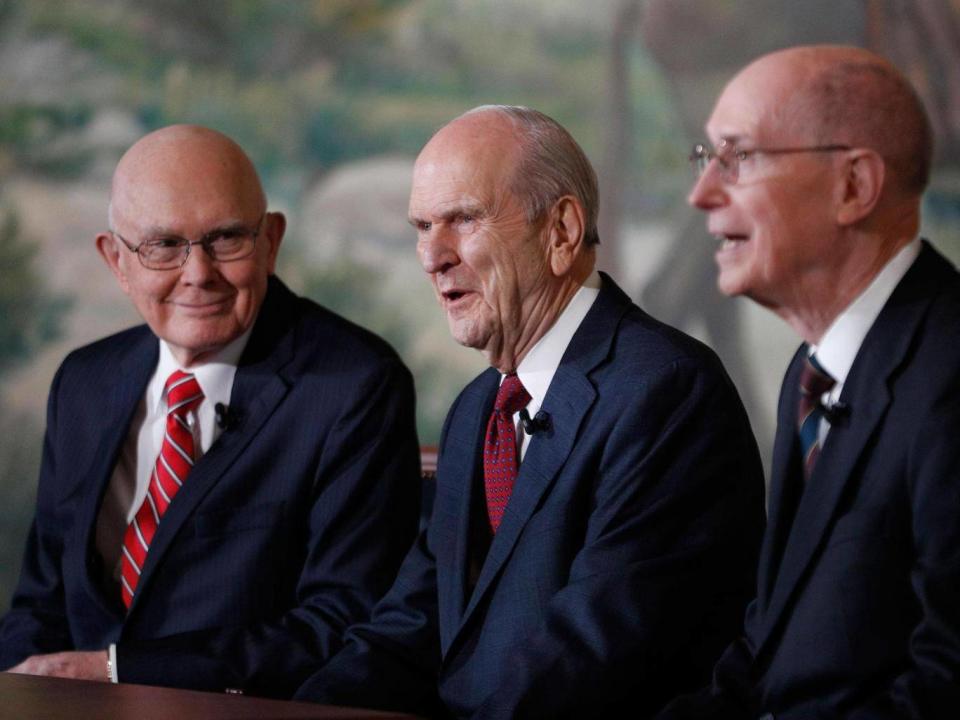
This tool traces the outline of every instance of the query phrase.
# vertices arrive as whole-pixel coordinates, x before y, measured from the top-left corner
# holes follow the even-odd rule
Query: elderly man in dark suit
[[[474,109],[439,131],[422,151],[415,165],[410,211],[422,262],[457,341],[483,352],[492,366],[463,390],[448,414],[441,440],[433,517],[370,621],[350,629],[348,646],[300,690],[300,698],[465,717],[612,717],[618,713],[649,714],[678,691],[705,679],[715,656],[739,629],[741,612],[750,593],[763,520],[763,487],[758,452],[740,401],[716,356],[706,347],[643,313],[607,276],[595,272],[597,181],[584,152],[559,124],[532,109],[499,106]]]
[[[804,340],[786,373],[780,397],[767,531],[762,548],[757,595],[748,612],[744,637],[731,646],[717,666],[713,687],[675,702],[664,718],[914,718],[960,718],[960,370],[960,274],[928,243],[918,239],[921,195],[927,183],[932,153],[930,128],[923,106],[905,78],[887,62],[865,50],[818,45],[789,49],[760,58],[735,77],[722,93],[706,126],[713,148],[696,146],[701,173],[689,201],[707,213],[709,230],[722,241],[717,256],[721,291],[749,297],[783,317]]]
[[[78,350],[65,359],[52,384],[36,512],[11,610],[0,622],[0,667],[27,673],[290,696],[310,668],[336,652],[346,627],[364,618],[390,582],[416,530],[419,480],[411,376],[393,351],[378,338],[289,291],[272,273],[286,224],[281,213],[269,212],[257,174],[243,150],[223,135],[197,126],[173,126],[150,134],[134,145],[119,162],[111,189],[110,230],[96,237],[97,248],[146,323]]]

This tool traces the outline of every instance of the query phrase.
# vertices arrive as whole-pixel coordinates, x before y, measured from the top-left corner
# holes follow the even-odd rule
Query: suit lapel
[[[595,399],[596,393],[590,382],[583,376],[568,368],[560,367],[555,375],[542,407],[551,416],[551,431],[534,436],[519,470],[514,489],[498,530],[493,540],[463,617],[464,624],[490,587],[510,555],[523,529],[538,505],[541,498],[564,465],[574,445],[583,418]]]
[[[588,376],[590,372],[608,356],[620,320],[632,303],[608,276],[601,273],[603,284],[599,295],[570,342],[545,396],[542,409],[550,415],[550,429],[533,437],[521,464],[514,488],[497,533],[492,542],[475,588],[470,598],[455,637],[460,635],[492,587],[515,547],[525,526],[540,504],[541,499],[561,472],[579,435],[583,419],[596,399],[596,391]],[[472,449],[471,457],[482,451],[482,445]]]
[[[270,290],[237,370],[229,404],[240,414],[236,426],[225,430],[211,448],[196,464],[164,515],[150,546],[130,612],[134,612],[140,599],[148,596],[150,582],[164,555],[197,507],[211,490],[232,471],[236,474],[240,455],[250,445],[288,391],[292,381],[283,376],[282,370],[294,356],[295,340],[292,319],[297,316],[292,294],[276,280],[272,278]]]
[[[98,408],[97,423],[103,430],[98,446],[92,455],[90,467],[83,472],[79,484],[83,498],[75,526],[74,542],[87,549],[85,556],[87,560],[86,570],[83,574],[89,596],[96,599],[104,611],[121,617],[124,613],[118,589],[113,598],[105,591],[102,572],[92,559],[100,557],[96,547],[96,527],[104,495],[111,479],[122,447],[127,438],[138,407],[144,395],[147,384],[156,368],[159,347],[158,339],[144,328],[144,334],[120,360],[118,376],[125,381],[112,383],[102,390],[102,403]]]
[[[808,349],[805,343],[796,353],[784,377],[778,410],[777,431],[774,444],[768,511],[768,530],[764,535],[758,568],[758,599],[762,608],[767,607],[797,505],[797,499],[802,491],[802,477],[798,471],[800,461],[795,419],[797,402],[799,375],[803,357]]]
[[[471,506],[481,464],[475,448],[482,447],[487,418],[493,405],[500,378],[500,373],[491,367],[464,391],[443,443],[443,452],[439,462],[437,478],[451,491],[437,494],[450,506],[442,508],[442,513],[434,512],[434,518],[447,517],[455,518],[454,543],[441,542],[436,549],[436,560],[441,642],[441,653],[446,653],[461,622],[466,601],[469,567],[469,544],[471,533]]]
[[[924,251],[901,281],[865,338],[843,388],[840,400],[851,408],[847,422],[832,426],[802,497],[790,530],[760,635],[757,639],[758,652],[768,640],[811,563],[819,553],[854,473],[854,469],[889,406],[891,378],[904,362],[942,276],[946,262],[926,245]]]

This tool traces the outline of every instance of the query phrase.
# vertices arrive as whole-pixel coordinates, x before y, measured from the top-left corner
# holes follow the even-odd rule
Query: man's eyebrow
[[[179,233],[167,227],[154,225],[147,228],[138,234],[141,238],[179,237]]]
[[[453,206],[450,206],[442,211],[431,213],[430,219],[412,214],[408,215],[407,221],[414,229],[418,229],[423,225],[432,225],[436,223],[449,223],[465,216],[480,219],[488,217],[491,213],[486,206],[478,202],[467,202]]]
[[[720,136],[717,144],[726,144],[732,146],[738,146],[745,137],[741,134],[725,134]]]
[[[204,237],[212,235],[229,232],[247,231],[251,231],[255,228],[241,220],[230,220],[219,224],[206,231]]]
[[[203,237],[207,237],[213,235],[228,232],[233,232],[253,229],[250,225],[239,219],[231,219],[219,223],[204,231]],[[170,228],[162,226],[151,226],[142,233],[142,237],[147,238],[174,237],[184,238],[183,234]]]
[[[433,220],[429,220],[413,215],[408,216],[408,223],[415,227],[423,223],[432,223],[437,221],[448,222],[464,216],[469,216],[477,218],[483,218],[488,214],[486,209],[480,205],[464,205],[448,209],[436,214]]]
[[[484,205],[478,204],[466,204],[453,210],[449,214],[450,217],[458,217],[468,215],[477,218],[482,218],[488,216],[488,209]]]

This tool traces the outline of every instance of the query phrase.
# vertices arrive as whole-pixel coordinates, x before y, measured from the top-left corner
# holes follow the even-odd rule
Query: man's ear
[[[263,229],[261,233],[262,237],[258,241],[265,241],[268,245],[268,263],[267,261],[268,274],[274,275],[277,255],[285,232],[286,222],[285,216],[279,212],[268,212],[265,217]]]
[[[557,200],[549,212],[547,217],[549,240],[548,253],[551,272],[557,277],[562,277],[571,270],[584,247],[585,215],[582,205],[574,196],[566,195]]]
[[[841,186],[841,198],[837,213],[837,222],[842,226],[848,226],[856,223],[869,215],[875,208],[883,190],[886,173],[886,166],[882,157],[874,150],[858,148],[848,152],[845,162]]]
[[[115,239],[111,233],[101,233],[96,236],[95,241],[98,252],[117,279],[121,288],[125,294],[129,294],[129,282],[121,266],[120,259],[120,254],[121,250],[119,241]]]

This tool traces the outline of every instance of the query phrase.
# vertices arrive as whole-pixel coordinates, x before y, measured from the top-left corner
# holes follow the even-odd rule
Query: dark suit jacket
[[[471,516],[483,518],[481,448],[501,374],[491,368],[466,387],[449,412],[441,442],[434,509],[429,526],[408,555],[394,585],[368,622],[350,629],[348,646],[300,690],[298,697],[329,702],[471,717],[600,717],[628,708],[633,716],[649,714],[678,691],[706,677],[717,654],[739,630],[741,613],[751,592],[763,522],[763,480],[757,449],[738,396],[716,357],[705,346],[647,316],[604,275],[602,291],[570,343],[543,402],[551,427],[532,436],[507,508],[472,591],[469,586]]]
[[[105,587],[94,537],[101,500],[158,356],[158,341],[144,325],[70,353],[55,377],[50,396],[36,513],[11,611],[0,622],[0,667],[10,667],[30,654],[72,649],[100,649],[116,641],[121,681],[211,689],[234,687],[260,694],[290,695],[309,670],[339,649],[345,628],[365,618],[390,583],[416,532],[419,488],[412,377],[393,351],[380,339],[287,290],[273,278],[236,374],[230,403],[241,415],[198,462],[163,518],[150,549],[132,607],[125,614],[117,586]]]
[[[679,701],[663,717],[755,717],[765,712],[782,719],[841,718],[960,718],[960,341],[960,274],[927,244],[897,287],[864,340],[839,399],[849,407],[849,416],[832,425],[808,485],[798,503],[802,482],[795,417],[800,369],[806,346],[801,347],[787,371],[780,399],[770,498],[770,523],[762,547],[757,596],[747,614],[746,637],[732,646],[717,667],[713,689]]]

